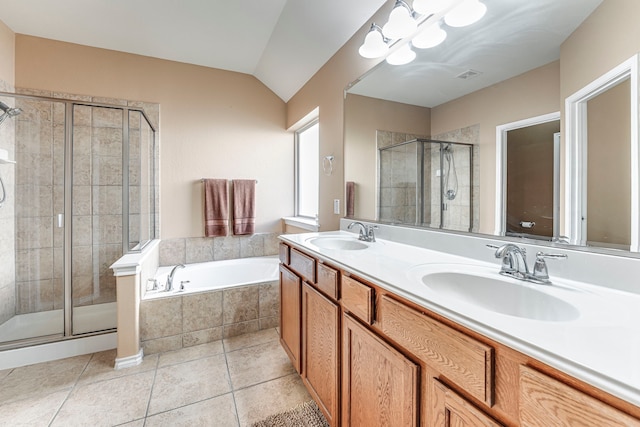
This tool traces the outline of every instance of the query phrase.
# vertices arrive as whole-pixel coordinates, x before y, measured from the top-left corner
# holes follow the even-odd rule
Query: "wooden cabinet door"
[[[280,304],[280,342],[290,359],[297,372],[301,374],[301,361],[300,357],[301,345],[301,279],[282,265],[280,265],[280,293],[281,299]]]
[[[307,284],[302,285],[302,330],[303,344],[302,348],[303,380],[310,393],[322,411],[331,426],[338,426],[339,386],[340,377],[339,372],[339,334],[340,310],[339,306],[331,301]]]
[[[572,387],[527,366],[520,366],[520,420],[522,426],[554,426],[615,427],[635,427],[640,426],[640,421]]]
[[[347,427],[374,427],[417,426],[417,420],[419,367],[363,326],[346,313],[343,317],[343,353],[342,426]]]
[[[427,404],[430,409],[428,416],[429,421],[425,424],[431,427],[498,427],[502,425],[492,419],[438,380],[435,378],[431,378],[431,401]]]

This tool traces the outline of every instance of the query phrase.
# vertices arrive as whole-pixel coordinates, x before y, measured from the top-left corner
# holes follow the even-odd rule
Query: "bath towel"
[[[226,179],[204,179],[204,204],[205,226],[205,237],[226,236],[229,230],[229,217],[228,194],[227,189],[228,185]]]
[[[354,217],[355,193],[355,183],[350,181],[346,182],[346,217],[350,218]]]
[[[255,180],[233,180],[233,234],[238,235],[254,234],[255,229]]]

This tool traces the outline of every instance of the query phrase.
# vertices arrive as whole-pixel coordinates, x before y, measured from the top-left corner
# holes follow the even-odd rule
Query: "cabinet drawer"
[[[575,425],[586,426],[623,426],[627,427],[640,426],[640,421],[612,407],[561,382],[526,366],[520,366],[520,421],[523,426],[533,425],[548,426],[571,426]]]
[[[344,309],[368,324],[373,324],[373,302],[374,292],[372,288],[349,277],[343,276],[342,281],[341,294],[342,292],[342,305]]]
[[[328,266],[319,262],[317,265],[317,288],[324,293],[330,297],[336,300],[338,299],[338,285],[339,275],[338,271]]]
[[[316,263],[314,258],[310,257],[295,249],[291,247],[289,256],[290,260],[289,266],[296,272],[300,275],[307,281],[311,283],[316,283]]]
[[[286,245],[280,242],[279,247],[279,259],[281,263],[285,265],[289,265],[290,262],[289,257],[289,246]]]
[[[493,401],[493,349],[433,319],[386,296],[382,296],[378,312],[378,323],[382,331],[390,338],[439,372],[446,378],[460,387],[473,396],[492,407]]]

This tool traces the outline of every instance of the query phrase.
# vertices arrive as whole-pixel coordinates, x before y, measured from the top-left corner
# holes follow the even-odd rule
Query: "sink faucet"
[[[167,278],[166,287],[165,286],[165,291],[172,291],[173,289],[173,285],[174,275],[177,269],[180,268],[185,268],[185,264],[179,264],[175,266],[174,266]]]
[[[526,249],[522,248],[510,243],[501,246],[487,245],[489,247],[496,250],[495,257],[503,259],[500,274],[517,279],[539,284],[551,284],[545,259],[562,259],[567,258],[567,254],[550,254],[539,252],[536,255],[536,260],[532,274],[529,270],[526,261]]]
[[[516,278],[524,281],[530,275],[526,261],[526,250],[515,245],[508,243],[496,248],[495,257],[502,259],[502,266],[500,272],[503,275]]]
[[[360,222],[352,222],[346,227],[350,230],[355,225],[360,226],[359,238],[358,239],[362,241],[371,242],[375,242],[374,229],[378,228],[375,226],[367,226]]]

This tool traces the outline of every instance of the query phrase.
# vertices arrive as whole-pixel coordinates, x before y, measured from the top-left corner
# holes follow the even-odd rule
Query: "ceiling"
[[[0,19],[16,33],[165,59],[254,75],[282,99],[287,102],[369,19],[386,1],[379,0],[180,0],[0,0]]]
[[[481,0],[487,5],[487,14],[478,22],[465,28],[449,28],[443,25],[448,34],[446,41],[434,48],[422,50],[416,48],[417,58],[408,65],[392,66],[383,61],[348,91],[352,93],[414,105],[433,107],[476,91],[559,59],[560,55],[560,46],[566,39],[597,7],[604,0]],[[455,77],[469,70],[479,71],[480,75],[464,80]]]

